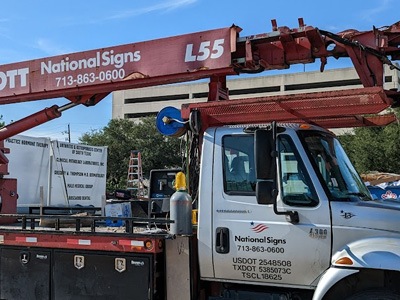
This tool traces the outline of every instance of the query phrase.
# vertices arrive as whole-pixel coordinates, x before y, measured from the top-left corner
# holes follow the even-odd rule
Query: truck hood
[[[358,203],[358,206],[363,207],[373,208],[378,209],[386,209],[400,211],[400,202],[396,200],[384,200],[386,201],[378,200],[375,200],[371,201],[362,201]],[[399,215],[400,217],[400,213],[399,211]]]
[[[332,202],[332,218],[334,227],[339,227],[343,226],[355,228],[366,228],[374,230],[381,230],[391,232],[400,232],[400,201],[388,200],[383,201],[379,200],[374,200],[372,201],[362,201],[354,203]]]

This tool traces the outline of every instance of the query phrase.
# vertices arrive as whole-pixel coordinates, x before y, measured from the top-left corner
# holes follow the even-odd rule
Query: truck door
[[[329,207],[326,197],[314,174],[307,158],[296,135],[281,134],[278,139],[281,162],[279,169],[279,181],[278,210],[294,210],[298,212],[300,221],[296,224],[290,223],[285,216],[275,214],[272,205],[258,205],[255,195],[254,152],[254,134],[236,133],[231,129],[221,128],[216,131],[215,141],[213,188],[213,242],[212,253],[215,279],[262,284],[281,284],[299,286],[309,286],[329,267],[330,261],[331,231]]]

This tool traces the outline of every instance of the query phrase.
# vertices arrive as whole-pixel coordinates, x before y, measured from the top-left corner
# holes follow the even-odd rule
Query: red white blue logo
[[[252,231],[254,231],[256,233],[260,233],[269,228],[266,225],[262,224],[257,224],[257,225],[253,222],[250,223]]]
[[[388,191],[380,197],[383,199],[397,199],[397,197],[396,193],[391,192],[393,191],[388,190]]]

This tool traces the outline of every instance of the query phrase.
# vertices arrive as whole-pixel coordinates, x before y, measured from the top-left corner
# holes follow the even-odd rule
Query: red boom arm
[[[265,70],[289,68],[292,64],[314,62],[316,58],[321,59],[321,71],[330,56],[337,58],[346,56],[351,58],[362,82],[365,87],[383,86],[383,64],[392,64],[387,55],[399,60],[400,55],[400,22],[386,28],[362,32],[352,30],[334,34],[304,25],[303,20],[299,19],[299,28],[278,27],[276,21],[272,20],[273,32],[239,38],[240,28],[236,26],[155,40],[44,58],[0,66],[0,105],[5,104],[64,96],[74,104],[95,105],[111,91],[187,81],[211,77],[209,100],[227,99],[229,95],[226,86],[226,76],[243,72],[253,73]],[[48,120],[48,111],[45,110],[10,125],[0,132],[0,140],[4,140],[11,133],[16,134]],[[400,100],[398,91],[387,91],[387,96],[394,101]]]
[[[350,31],[334,34],[309,26],[305,26],[300,18],[298,28],[278,27],[273,20],[273,32],[238,38],[240,28],[235,26],[228,28],[206,31],[161,39],[50,57],[0,66],[0,104],[4,104],[50,98],[63,96],[76,103],[91,105],[96,103],[95,95],[106,94],[116,90],[187,81],[214,76],[224,76],[241,72],[255,72],[263,70],[288,68],[292,64],[314,62],[315,58],[320,58],[324,66],[327,57],[332,56],[336,58],[346,56],[351,58],[365,86],[383,86],[383,64],[391,62],[386,56],[390,54],[394,60],[400,58],[400,22],[381,30],[375,29],[364,32]],[[326,48],[332,44],[336,45],[330,51]]]

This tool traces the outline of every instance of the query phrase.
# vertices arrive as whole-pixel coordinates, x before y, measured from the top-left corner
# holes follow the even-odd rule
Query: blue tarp
[[[373,197],[374,198],[382,200],[400,200],[400,186],[387,186],[384,188],[382,188],[378,186],[367,186],[370,191]]]

